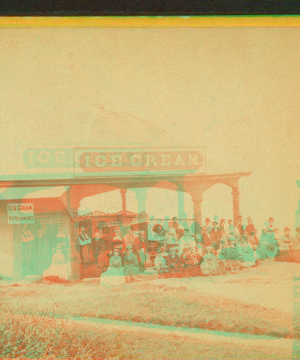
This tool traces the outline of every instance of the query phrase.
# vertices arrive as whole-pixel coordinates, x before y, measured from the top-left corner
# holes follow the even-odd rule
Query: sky
[[[95,144],[102,145],[111,141],[128,145],[147,144],[154,146],[205,146],[207,155],[207,173],[219,173],[252,171],[252,175],[241,180],[241,215],[251,215],[258,228],[272,215],[279,227],[295,225],[295,214],[300,196],[296,183],[300,178],[299,138],[300,132],[299,112],[300,104],[300,28],[223,28],[134,29],[102,28],[50,29],[1,29],[0,86],[0,171],[2,175],[22,174],[18,161],[18,145],[23,144],[46,144],[71,146]],[[204,216],[232,217],[232,202],[230,189],[220,184],[204,194],[203,209]],[[151,189],[147,212],[159,217],[177,215],[176,193]],[[120,209],[120,199],[112,193],[91,202],[83,201],[82,207],[105,207],[107,211]],[[186,196],[186,213],[192,217],[192,202]],[[129,191],[128,202],[133,210],[137,207],[133,195]]]

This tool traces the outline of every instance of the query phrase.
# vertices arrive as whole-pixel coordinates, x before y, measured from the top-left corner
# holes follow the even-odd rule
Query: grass
[[[237,347],[229,338],[227,342],[216,343],[205,339],[200,341],[187,336],[183,337],[176,334],[158,334],[146,332],[142,329],[138,331],[113,331],[100,330],[93,326],[86,324],[80,325],[72,321],[64,321],[60,319],[54,319],[45,327],[45,319],[21,315],[0,314],[0,358],[29,359],[45,359],[52,360],[56,359],[125,360],[143,359],[148,360],[195,359],[216,360],[229,359],[233,360],[242,359],[250,359],[263,360],[270,359],[279,360],[290,359],[291,355],[284,349],[273,347],[272,348],[259,346],[254,349],[252,344]]]
[[[92,329],[88,331],[76,328],[72,329],[66,329],[56,320],[46,323],[33,317],[19,320],[21,318],[11,314],[0,314],[0,356],[4,358],[10,357],[14,358],[53,359],[90,359],[95,358],[100,359],[104,359],[107,351],[103,338],[99,337]]]
[[[36,284],[25,287],[6,287],[2,295],[2,309],[4,313],[37,315],[46,317],[72,319],[88,318],[93,319],[105,319],[130,321],[148,324],[156,324],[181,327],[197,328],[247,334],[266,335],[281,338],[296,338],[300,336],[293,332],[293,322],[292,315],[281,312],[277,310],[267,309],[258,305],[251,305],[235,300],[228,300],[216,296],[200,294],[187,288],[158,287],[154,284],[145,282],[142,287],[136,288],[129,286],[125,286],[109,291],[104,291],[98,286],[87,284],[52,285]]]

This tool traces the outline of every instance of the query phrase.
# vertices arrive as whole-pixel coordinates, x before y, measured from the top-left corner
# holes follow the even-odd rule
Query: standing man
[[[216,243],[214,244],[219,244],[222,237],[222,232],[218,226],[218,225],[217,221],[214,221],[212,225],[213,225],[213,227],[210,232],[210,240],[211,244]]]
[[[89,236],[84,227],[80,227],[79,234],[79,240],[80,250],[81,260],[84,265],[86,265],[89,261],[89,245],[91,244],[91,240]]]

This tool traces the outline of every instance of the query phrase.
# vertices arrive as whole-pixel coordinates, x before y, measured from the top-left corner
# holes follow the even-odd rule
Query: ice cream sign
[[[33,224],[34,222],[34,211],[33,204],[31,203],[9,203],[8,205],[7,203],[8,224]]]

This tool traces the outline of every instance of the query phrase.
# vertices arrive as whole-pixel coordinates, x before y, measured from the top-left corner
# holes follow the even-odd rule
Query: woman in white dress
[[[117,247],[114,250],[114,255],[110,258],[108,270],[102,274],[100,278],[100,286],[107,289],[118,286],[123,285],[125,282],[125,277],[124,270],[122,262],[122,259],[120,255],[120,251]]]
[[[58,244],[56,253],[52,256],[52,263],[48,269],[44,271],[43,276],[43,278],[52,277],[56,277],[62,280],[68,280],[68,275],[67,266],[65,262],[65,257],[63,253],[60,244],[59,246]]]

